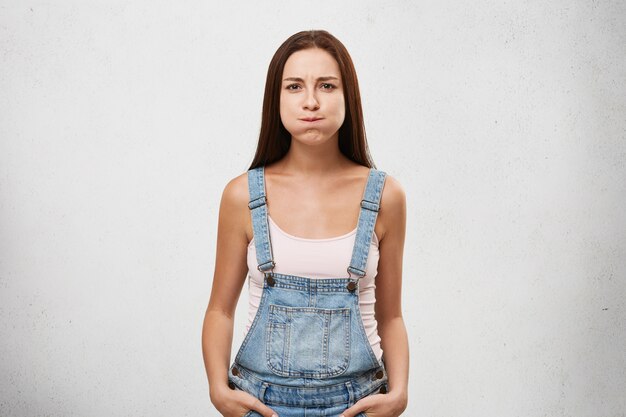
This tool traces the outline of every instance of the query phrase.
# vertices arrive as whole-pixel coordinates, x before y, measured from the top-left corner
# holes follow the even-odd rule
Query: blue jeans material
[[[347,269],[347,277],[320,279],[275,273],[268,225],[263,166],[248,171],[251,213],[259,268],[265,275],[263,291],[257,313],[229,371],[230,388],[244,390],[274,409],[280,417],[299,417],[338,416],[346,409],[365,396],[388,391],[388,382],[384,362],[378,360],[372,350],[363,326],[359,306],[358,282],[364,273],[386,173],[372,168],[364,192],[351,262]],[[259,416],[257,412],[251,411],[244,416]]]

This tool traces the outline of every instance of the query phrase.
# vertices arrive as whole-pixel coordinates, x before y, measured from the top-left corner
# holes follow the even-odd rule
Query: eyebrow
[[[319,81],[338,80],[338,78],[334,76],[324,76],[323,77],[319,77],[318,76],[317,81]],[[290,77],[286,78],[282,81],[292,81],[303,82],[305,81],[301,78],[297,77]]]

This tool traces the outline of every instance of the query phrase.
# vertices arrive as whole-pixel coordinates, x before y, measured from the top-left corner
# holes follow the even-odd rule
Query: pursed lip
[[[313,122],[319,120],[323,119],[322,118],[314,117],[308,117],[306,118],[301,118],[300,120],[308,122]]]

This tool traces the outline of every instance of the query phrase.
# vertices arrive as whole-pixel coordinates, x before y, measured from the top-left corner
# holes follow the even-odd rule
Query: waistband
[[[353,403],[379,389],[388,382],[387,374],[384,365],[357,376],[345,382],[330,385],[313,387],[295,387],[267,382],[260,378],[253,372],[235,363],[229,372],[229,377],[235,385],[260,399],[264,404],[271,405],[296,406],[301,407],[330,407],[344,404]],[[234,368],[238,369],[233,373]]]

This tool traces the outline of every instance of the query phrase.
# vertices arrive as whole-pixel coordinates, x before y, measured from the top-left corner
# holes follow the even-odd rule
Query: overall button
[[[229,388],[233,390],[236,388],[235,384],[231,381],[229,381],[228,384]]]
[[[379,393],[384,394],[386,394],[387,393],[387,389],[384,387],[386,386],[382,386],[379,391]]]
[[[384,372],[382,370],[378,370],[380,371],[377,371],[375,375],[376,379],[382,379],[384,375]]]
[[[275,281],[273,277],[270,275],[268,275],[267,278],[267,282],[269,286],[273,287],[275,285]]]
[[[356,289],[357,285],[355,282],[351,281],[347,284],[346,288],[350,291],[352,292]]]
[[[233,366],[231,373],[235,376],[239,376],[240,372],[239,372],[238,368],[234,367]]]

